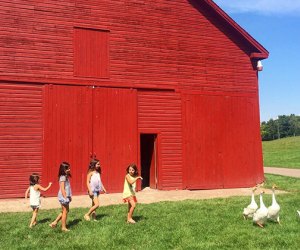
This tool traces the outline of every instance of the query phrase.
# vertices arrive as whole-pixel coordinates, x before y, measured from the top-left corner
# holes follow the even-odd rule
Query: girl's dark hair
[[[134,177],[138,176],[138,169],[136,164],[134,163],[132,163],[127,167],[126,172],[129,173],[129,169],[130,167],[134,169],[135,170]]]
[[[60,165],[58,174],[58,178],[60,178],[60,176],[65,175],[67,175],[66,173],[66,169],[67,171],[70,167],[70,164],[67,162],[62,162]],[[71,176],[71,174],[68,174],[68,176],[72,177]]]
[[[96,164],[101,161],[97,160],[99,159],[93,158],[95,159],[91,159],[91,160],[88,167],[88,172],[94,171],[95,170],[99,172],[101,175],[101,167],[98,169],[96,169]]]
[[[29,178],[30,184],[30,185],[34,185],[38,183],[39,179],[39,175],[36,173],[32,173],[34,174],[31,174]]]

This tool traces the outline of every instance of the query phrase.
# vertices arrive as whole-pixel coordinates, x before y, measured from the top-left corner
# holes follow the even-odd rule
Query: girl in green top
[[[136,164],[131,164],[127,167],[126,171],[127,173],[125,177],[123,193],[123,200],[124,202],[128,202],[128,206],[127,223],[132,223],[132,224],[136,223],[132,218],[133,213],[136,206],[137,200],[135,195],[136,181],[140,178],[142,181],[142,177],[138,175],[138,170]]]

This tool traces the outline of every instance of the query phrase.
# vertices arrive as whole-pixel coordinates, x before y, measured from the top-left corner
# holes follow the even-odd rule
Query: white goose
[[[251,202],[245,209],[244,207],[243,214],[244,219],[251,218],[252,218],[254,213],[258,208],[258,206],[254,198],[254,193],[256,189],[256,187],[255,187],[252,189]]]
[[[297,210],[297,212],[300,218],[300,210]]]
[[[271,206],[268,207],[268,216],[267,218],[271,220],[279,223],[280,225],[280,223],[279,217],[280,207],[276,200],[275,195],[275,188],[278,187],[274,184],[272,187],[272,202]]]
[[[264,203],[263,204],[263,199],[262,194],[263,196],[264,191],[261,191],[260,196],[260,206],[258,210],[253,214],[253,223],[258,225],[259,227],[263,228],[265,223],[267,219],[268,214],[268,210]]]

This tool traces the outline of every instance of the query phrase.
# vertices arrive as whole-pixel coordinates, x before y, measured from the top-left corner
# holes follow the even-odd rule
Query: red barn
[[[0,0],[0,176],[1,198],[21,197],[29,183],[28,178],[31,172],[40,173],[44,186],[49,181],[57,182],[58,167],[61,161],[69,161],[72,168],[72,187],[75,194],[86,193],[86,171],[92,153],[100,159],[103,172],[102,179],[109,192],[121,192],[126,168],[129,163],[136,162],[144,178],[142,186],[165,190],[178,189],[203,189],[245,187],[263,181],[262,152],[260,134],[257,61],[268,57],[268,51],[237,24],[211,0],[128,0],[124,1],[106,0],[16,0],[12,1]],[[48,194],[55,195],[58,189],[54,186]]]

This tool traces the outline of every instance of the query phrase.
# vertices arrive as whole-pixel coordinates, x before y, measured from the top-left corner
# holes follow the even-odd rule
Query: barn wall
[[[163,189],[181,189],[183,186],[183,182],[182,133],[181,95],[180,94],[172,92],[146,91],[138,91],[138,127],[139,133],[153,133],[158,134],[158,179],[158,188]]]
[[[43,124],[42,116],[43,108],[43,88],[41,85],[15,84],[1,83],[0,86],[0,174],[0,198],[15,197],[24,196],[25,191],[29,185],[29,175],[33,172],[42,174],[42,154]]]
[[[243,40],[225,24],[216,19],[214,14],[199,1],[194,0],[154,1],[74,0],[16,1],[0,0],[0,86],[12,81],[26,90],[29,83],[36,83],[35,88],[45,89],[44,99],[39,101],[45,106],[44,113],[40,113],[42,122],[40,133],[44,133],[44,148],[37,142],[36,155],[43,154],[43,181],[52,181],[56,178],[59,161],[68,160],[72,164],[74,173],[74,193],[81,193],[84,188],[85,169],[90,155],[95,152],[103,163],[105,182],[115,191],[119,190],[123,172],[114,179],[111,175],[117,174],[118,170],[131,161],[138,161],[138,137],[140,133],[150,131],[159,133],[159,188],[164,189],[186,188],[203,188],[196,179],[197,175],[189,175],[188,167],[197,173],[202,173],[200,180],[208,181],[206,188],[223,186],[244,185],[241,181],[242,177],[235,171],[242,163],[248,169],[253,167],[252,173],[245,177],[247,184],[257,179],[262,180],[262,157],[259,133],[259,116],[257,74],[248,55],[256,50]],[[100,41],[105,41],[105,45],[98,52],[109,59],[104,61],[105,69],[98,70],[80,62],[84,51],[80,51],[80,45],[85,44],[85,49],[91,54],[93,45],[86,45],[85,35],[80,33],[79,38],[75,30],[102,31]],[[253,160],[245,158],[244,142],[234,133],[237,123],[239,131],[245,130],[254,132],[253,139],[248,135],[244,138],[249,144]],[[206,146],[205,156],[199,153],[199,140]],[[237,160],[233,154],[236,147],[243,156]],[[228,134],[224,137],[220,124],[226,124]],[[204,161],[207,167],[200,169],[195,163]],[[113,95],[118,92],[118,105],[114,106]],[[214,137],[211,142],[203,141],[210,134]],[[114,87],[117,92],[112,89],[104,91],[103,87]],[[213,157],[220,152],[227,157]],[[118,157],[111,156],[108,152],[114,152]],[[241,117],[251,122],[246,124]],[[103,108],[111,107],[112,112]],[[101,98],[95,102],[94,96]],[[27,125],[34,127],[29,120]],[[126,122],[124,126],[120,127],[121,122]],[[91,37],[96,34],[88,32]],[[209,171],[217,174],[209,175]],[[74,58],[74,53],[80,56]],[[231,121],[227,120],[233,114]],[[120,136],[127,135],[119,140]],[[229,141],[229,135],[233,140]]]

